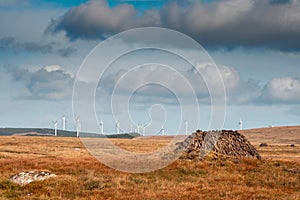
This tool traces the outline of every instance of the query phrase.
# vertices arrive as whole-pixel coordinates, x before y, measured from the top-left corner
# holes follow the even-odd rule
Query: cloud
[[[64,16],[57,20],[52,20],[46,32],[53,32],[55,33],[65,29],[67,36],[71,39],[83,38],[90,39],[102,39],[119,32],[137,26],[153,25],[157,19],[153,11],[147,10],[143,16],[138,17],[138,11],[131,5],[127,4],[123,4],[110,8],[108,4],[105,0],[101,0],[97,1],[93,0],[79,6],[71,8]]]
[[[209,86],[211,91],[218,96],[219,95],[223,95],[222,87],[220,87],[220,82],[218,74],[219,73],[222,79],[224,86],[226,94],[227,102],[229,104],[237,104],[250,103],[253,99],[257,98],[261,88],[260,87],[258,82],[254,80],[250,79],[245,81],[241,79],[239,72],[235,68],[228,66],[222,65],[218,65],[218,70],[217,72],[212,63],[197,63],[196,68],[201,74],[205,79],[206,82],[203,82],[201,87],[203,88],[204,84]],[[206,93],[207,97],[210,94]],[[197,79],[193,80],[196,81]]]
[[[19,99],[31,99],[54,100],[62,100],[71,97],[72,88],[74,80],[73,75],[60,66],[54,65],[46,66],[37,70],[37,71],[32,72],[26,69],[18,67],[8,66],[4,66],[3,72],[10,76],[11,76],[12,82],[11,84],[20,84],[22,88],[22,92],[19,93],[17,97]]]
[[[284,4],[291,3],[291,0],[270,0],[270,2],[269,0],[270,4]]]
[[[77,51],[75,48],[68,46],[70,47],[65,47],[61,48],[59,44],[54,42],[46,44],[41,44],[34,42],[19,42],[13,37],[2,37],[4,38],[0,38],[0,49],[7,50],[11,50],[16,53],[17,53],[21,51],[36,53],[49,54],[57,54],[64,57],[70,56],[72,54]]]
[[[298,37],[300,33],[300,2],[296,0],[237,0],[219,1],[208,3],[204,3],[198,0],[186,1],[169,1],[159,10],[146,10],[142,14],[130,4],[120,4],[114,7],[110,7],[105,0],[96,1],[92,0],[88,2],[72,8],[59,18],[51,21],[46,32],[53,33],[64,31],[70,40],[79,39],[103,39],[118,32],[137,27],[152,26],[166,27],[180,31],[189,35],[208,48],[225,48],[229,49],[238,47],[275,49],[283,51],[299,51],[300,43],[300,38]]]
[[[195,67],[185,71],[177,71],[168,69],[161,66],[154,65],[135,69],[131,71],[122,70],[104,76],[100,83],[100,87],[107,92],[108,95],[112,95],[112,91],[114,90],[114,95],[128,95],[132,94],[136,95],[140,103],[149,102],[164,102],[168,104],[178,104],[176,98],[183,99],[195,98],[192,93],[195,92],[196,98],[201,102],[206,103],[210,103],[211,97],[218,98],[217,101],[224,99],[224,91],[227,95],[228,104],[236,104],[249,103],[258,96],[261,88],[259,87],[258,83],[252,80],[245,81],[241,79],[239,73],[232,67],[220,65],[217,71],[213,64],[209,63],[197,63]]]
[[[15,38],[11,37],[3,37],[5,38],[1,38],[0,41],[0,48],[5,48],[10,46],[14,44],[15,40]]]
[[[29,0],[0,0],[0,7],[4,7],[17,6],[22,6],[27,5],[29,4]]]
[[[65,57],[67,57],[71,55],[77,51],[77,49],[73,47],[67,47],[65,48],[61,48],[57,50],[57,53],[62,56]]]
[[[300,102],[300,77],[294,77],[296,78],[290,77],[282,77],[278,78],[275,78],[268,82],[262,91],[262,93],[259,100],[263,102],[264,103],[272,103],[293,104],[299,104]]]

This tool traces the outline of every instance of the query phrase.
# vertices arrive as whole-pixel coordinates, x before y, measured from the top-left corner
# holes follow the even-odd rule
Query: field
[[[227,158],[208,158],[197,162],[185,160],[178,160],[169,166],[157,171],[141,174],[133,174],[117,171],[102,164],[89,154],[78,138],[48,137],[0,136],[0,199],[136,199],[173,199],[300,199],[300,127],[275,127],[267,129],[248,130],[243,132],[255,146],[262,156],[262,160]],[[166,145],[171,137],[156,137],[146,139],[138,138],[130,140],[126,139],[110,139],[117,145],[130,151],[143,152],[152,151]],[[22,187],[8,181],[10,176],[19,172],[32,170],[47,170],[59,176],[44,181],[34,182]],[[269,147],[258,147],[261,142],[268,143]],[[291,147],[292,142],[296,147]]]

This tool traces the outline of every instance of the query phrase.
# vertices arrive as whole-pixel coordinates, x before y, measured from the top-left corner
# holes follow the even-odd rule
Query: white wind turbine
[[[142,129],[142,136],[146,136],[146,127],[149,127],[147,126],[151,124],[149,123],[145,124],[141,124],[140,126]]]
[[[100,126],[100,133],[103,134],[104,134],[104,122],[101,120],[99,124]]]
[[[184,123],[185,133],[185,135],[188,135],[188,122],[186,120]]]
[[[137,133],[140,133],[140,129],[141,125],[139,123],[137,126]]]
[[[243,122],[241,118],[238,124],[241,131],[242,129],[243,131]]]
[[[142,129],[142,136],[146,136],[146,127],[149,125],[147,124],[143,124],[145,125],[141,125]]]
[[[134,132],[133,131],[133,125],[131,123],[130,128],[130,133]]]
[[[76,126],[76,137],[79,137],[79,133],[81,128],[80,120],[79,119],[79,115],[78,117],[77,115],[75,124]]]
[[[62,130],[66,130],[66,117],[64,115],[62,118]]]
[[[52,121],[54,126],[54,136],[57,136],[57,123],[58,125],[57,120],[54,121]]]
[[[120,134],[120,125],[118,121],[116,121],[116,130],[117,134]]]
[[[165,136],[165,131],[164,124],[161,129],[161,131],[160,131],[162,136]]]

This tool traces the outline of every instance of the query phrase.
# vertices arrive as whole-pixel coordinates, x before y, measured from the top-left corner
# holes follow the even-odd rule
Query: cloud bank
[[[21,99],[28,99],[51,100],[63,100],[67,98],[71,98],[72,87],[74,82],[73,75],[60,66],[56,65],[52,65],[50,66],[46,66],[39,69],[33,72],[23,68],[10,66],[6,66],[2,67],[1,72],[4,72],[11,77],[11,83],[6,83],[7,85],[20,84],[21,86],[20,90],[19,95],[14,98]]]
[[[210,104],[211,98],[217,98],[216,101],[222,101],[224,97],[224,87],[226,91],[228,103],[231,104],[245,104],[249,103],[258,97],[261,89],[257,83],[251,80],[247,81],[242,80],[239,73],[232,67],[222,65],[218,66],[219,72],[217,71],[212,63],[197,63],[195,67],[185,71],[170,71],[170,70],[160,66],[154,65],[139,69],[134,70],[128,73],[124,70],[121,70],[113,74],[109,74],[103,78],[101,87],[110,95],[112,90],[115,90],[115,94],[124,95],[132,94],[132,92],[139,96],[140,102],[148,102],[150,96],[152,101],[163,102],[170,104],[177,104],[176,95],[178,98],[183,97],[185,98],[183,99],[194,98],[193,91],[201,103]],[[216,73],[220,73],[222,80],[220,80]],[[150,83],[159,83],[161,87],[156,84],[147,84]],[[138,91],[133,90],[138,88]],[[189,85],[185,84],[188,82]]]
[[[261,97],[260,97],[263,102],[274,103],[282,103],[295,104],[299,104],[300,102],[300,77],[278,77],[280,78],[275,78],[273,79],[269,82],[267,84],[262,91]]]
[[[13,37],[2,37],[4,38],[0,38],[0,49],[10,50],[16,53],[17,53],[21,51],[36,53],[49,54],[57,54],[61,56],[65,57],[69,56],[77,51],[76,49],[70,46],[66,47],[58,47],[61,46],[57,43],[40,44],[35,42],[19,42]]]
[[[103,77],[101,88],[98,88],[97,95],[101,95],[101,98],[109,99],[114,89],[117,95],[127,96],[133,93],[138,97],[140,104],[152,102],[162,102],[173,105],[178,103],[175,95],[186,98],[192,98],[191,90],[186,85],[185,81],[189,81],[200,103],[206,104],[210,104],[210,95],[207,85],[213,90],[216,98],[223,94],[216,78],[215,71],[213,65],[209,63],[199,63],[195,66],[200,74],[206,77],[206,82],[192,69],[187,71],[175,72],[171,72],[159,66],[152,66],[139,70],[133,71],[128,74],[123,70],[108,74]],[[252,80],[243,80],[238,71],[232,67],[222,65],[218,67],[223,80],[227,98],[227,105],[254,105],[285,104],[300,105],[300,77],[278,77],[274,78],[264,85],[260,85],[259,82]],[[71,98],[74,81],[74,75],[67,71],[62,67],[58,65],[51,65],[42,67],[35,71],[30,71],[21,67],[7,66],[0,67],[0,81],[2,85],[7,85],[18,93],[17,99],[26,99],[53,100],[59,101]],[[153,84],[143,85],[148,82],[162,83],[163,87]]]
[[[210,3],[205,3],[198,0],[186,1],[168,1],[160,10],[156,9],[150,9],[146,10],[141,13],[131,5],[124,3],[111,8],[105,0],[96,1],[92,0],[88,2],[72,8],[59,18],[51,20],[46,32],[53,33],[64,31],[67,37],[72,40],[79,39],[103,39],[109,36],[128,29],[139,27],[151,26],[171,28],[182,32],[194,38],[207,48],[223,48],[230,49],[238,47],[253,48],[262,48],[273,49],[283,51],[300,51],[300,2],[297,0],[238,0],[218,1]]]

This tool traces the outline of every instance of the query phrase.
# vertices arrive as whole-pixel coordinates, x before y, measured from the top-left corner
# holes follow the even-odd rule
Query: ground
[[[136,199],[171,199],[252,199],[300,199],[300,129],[293,127],[274,127],[274,128],[243,131],[250,141],[259,151],[262,156],[262,160],[229,158],[207,159],[197,162],[185,160],[178,160],[169,166],[157,171],[141,174],[133,174],[117,171],[102,164],[89,154],[78,138],[7,136],[0,137],[0,199]],[[158,149],[168,143],[171,137],[156,137],[154,138],[137,138],[132,140],[120,139],[110,139],[115,143],[126,150],[141,152]],[[24,171],[32,170],[47,170],[59,176],[44,181],[31,183],[23,187],[10,183],[8,180],[11,175]],[[261,142],[267,143],[269,147],[258,147]],[[291,141],[296,147],[290,147]]]

